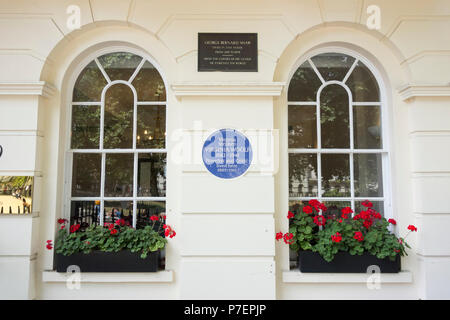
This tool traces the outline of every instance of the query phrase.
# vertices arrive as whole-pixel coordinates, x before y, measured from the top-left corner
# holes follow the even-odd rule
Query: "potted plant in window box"
[[[70,265],[77,265],[82,272],[158,272],[160,251],[165,248],[168,239],[177,235],[171,227],[163,223],[158,216],[152,216],[150,224],[140,229],[135,229],[128,225],[122,218],[113,223],[107,223],[103,226],[97,225],[83,227],[79,224],[71,225],[68,233],[65,227],[68,220],[62,219],[57,220],[60,225],[55,242],[55,253],[54,266],[57,272],[66,272]],[[53,249],[52,241],[48,240],[46,246],[49,250]]]
[[[397,222],[393,219],[387,220],[372,208],[373,204],[367,200],[362,203],[365,209],[351,218],[352,209],[348,207],[342,209],[340,216],[326,214],[327,209],[325,205],[316,200],[310,200],[308,205],[304,205],[302,209],[297,212],[288,211],[289,227],[289,232],[285,234],[281,232],[276,234],[276,240],[283,240],[293,250],[298,251],[299,255],[298,265],[301,272],[355,273],[366,273],[369,266],[377,265],[382,273],[398,273],[401,267],[400,257],[406,254],[406,248],[410,248],[403,237],[398,237],[390,231],[390,225],[395,226]],[[408,234],[417,230],[416,226],[410,225]]]

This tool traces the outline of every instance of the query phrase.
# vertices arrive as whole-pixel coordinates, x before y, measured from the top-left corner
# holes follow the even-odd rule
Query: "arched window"
[[[341,53],[323,53],[312,57],[303,62],[293,75],[289,85],[288,96],[288,141],[289,163],[289,206],[291,210],[311,199],[319,199],[328,207],[327,214],[340,214],[340,208],[348,206],[359,213],[362,208],[361,203],[368,198],[374,205],[374,209],[386,217],[389,215],[387,193],[388,186],[386,176],[388,160],[388,153],[386,149],[386,140],[383,136],[383,109],[380,88],[376,78],[367,65],[357,58]]]
[[[70,223],[93,224],[103,224],[121,218],[134,227],[140,228],[147,224],[150,215],[165,213],[166,187],[166,92],[163,80],[157,69],[146,58],[127,52],[115,52],[102,55],[94,59],[81,71],[74,85],[71,107],[71,131],[69,157],[71,171],[70,206]]]

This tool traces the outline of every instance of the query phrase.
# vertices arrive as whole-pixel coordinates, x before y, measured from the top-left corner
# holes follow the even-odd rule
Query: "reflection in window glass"
[[[100,200],[93,201],[72,201],[71,204],[70,225],[76,224],[80,224],[81,229],[85,229],[88,225],[98,225],[100,222]]]
[[[137,228],[142,228],[148,225],[153,225],[153,223],[150,219],[151,216],[157,216],[161,219],[155,224],[156,228],[162,227],[163,221],[163,217],[166,213],[166,206],[165,201],[137,201]]]
[[[142,60],[142,57],[130,53],[122,52],[112,53],[106,54],[98,58],[98,60],[107,74],[111,81],[118,80],[123,80],[128,81]]]
[[[354,135],[354,147],[357,149],[382,149],[381,128],[381,121],[380,106],[354,106],[353,109]]]
[[[289,197],[318,197],[317,184],[317,156],[314,154],[289,154]]]
[[[101,154],[94,154],[90,153],[86,154],[78,153],[73,153],[72,186],[72,197],[96,197],[100,196],[100,189],[101,167]]]
[[[341,210],[346,207],[351,207],[351,202],[349,201],[323,201],[324,205],[327,207],[327,211],[322,214],[328,218],[332,218],[334,219],[342,217],[342,212]],[[350,219],[352,215],[349,215]]]
[[[32,213],[32,200],[33,184],[34,180],[33,176],[0,176],[0,215],[13,214],[28,214]]]
[[[138,161],[138,197],[165,197],[166,193],[166,154],[160,153],[155,153],[153,154],[139,154]]]
[[[133,121],[134,99],[132,90],[126,84],[115,84],[108,89],[106,93],[105,102],[104,131],[104,148],[110,149],[119,148],[132,148],[133,140]]]
[[[100,106],[90,106],[74,105],[72,109],[72,128],[71,145],[72,149],[99,149],[100,122]]]
[[[306,61],[297,69],[293,76],[289,85],[288,94],[288,101],[316,101],[317,97],[317,91],[321,84],[321,82],[317,75],[308,61]]]
[[[321,154],[322,184],[322,197],[348,197],[351,195],[350,190],[350,179],[349,156],[348,154]]]
[[[324,54],[320,54],[312,58],[311,59],[319,71],[325,81],[335,80],[342,81],[345,77],[355,60],[354,58],[344,54],[336,53],[326,53]]]
[[[146,61],[141,69],[136,76],[132,82],[132,85],[136,88],[138,99],[138,101],[166,101],[166,95],[164,83],[159,73],[155,67],[150,63]]]
[[[106,86],[107,82],[94,60],[86,66],[78,77],[74,87],[73,94],[73,102],[97,102],[101,101],[101,94],[104,87]]]
[[[126,223],[132,225],[133,209],[133,201],[105,201],[104,206],[104,223],[115,223],[119,219],[124,219]]]
[[[382,174],[382,160],[380,154],[354,154],[354,179],[355,197],[383,197]]]
[[[320,105],[321,139],[322,148],[349,148],[350,144],[349,111],[349,99],[346,91],[341,85],[333,84],[324,88],[320,96]]]
[[[290,105],[288,108],[288,133],[289,143],[288,141],[289,148],[317,148],[316,113],[316,106],[302,106]]]
[[[378,84],[374,76],[366,66],[360,61],[358,61],[357,65],[349,77],[346,82],[352,93],[353,101],[358,102],[375,102],[380,101],[380,97]]]
[[[133,178],[134,158],[134,154],[121,154],[106,154],[106,161],[105,188],[105,197],[133,197]]]
[[[145,105],[141,106],[138,106],[137,127],[137,148],[142,149],[161,149],[165,148],[166,126],[165,120],[166,116],[166,109],[164,105]]]

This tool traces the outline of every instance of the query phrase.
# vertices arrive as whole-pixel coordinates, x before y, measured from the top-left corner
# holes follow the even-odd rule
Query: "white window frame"
[[[366,200],[375,201],[383,201],[384,217],[388,219],[393,217],[392,209],[391,190],[391,167],[389,135],[388,131],[389,125],[387,110],[387,106],[386,91],[383,79],[378,71],[368,59],[357,52],[343,47],[331,47],[329,46],[309,51],[307,54],[297,61],[288,78],[287,87],[288,88],[296,71],[304,62],[308,61],[321,82],[321,86],[317,89],[316,101],[310,101],[306,102],[298,101],[286,101],[287,111],[285,122],[286,128],[288,128],[289,119],[288,110],[290,105],[303,106],[316,106],[317,148],[290,148],[287,142],[288,158],[290,154],[317,154],[317,181],[318,197],[290,197],[288,190],[288,202],[293,201],[307,201],[313,199],[317,199],[320,201],[346,201],[351,203],[352,210],[355,211],[355,201],[362,201]],[[337,84],[343,87],[347,92],[349,100],[350,148],[346,149],[339,149],[321,148],[320,105],[320,95],[323,89],[330,84]],[[383,197],[355,197],[354,192],[354,183],[353,160],[355,153],[362,153],[381,154],[382,161]],[[321,197],[321,154],[349,154],[350,184],[351,193],[350,197]],[[380,106],[382,143],[382,149],[354,149],[353,122],[353,106]],[[353,102],[352,94],[349,88],[345,83],[359,60],[370,70],[374,76],[380,89],[380,100],[375,102]],[[317,55],[327,53],[335,53],[344,54],[356,58],[346,75],[342,81],[333,80],[329,81],[325,81],[311,59]],[[289,139],[288,129],[284,139]],[[289,170],[288,171],[288,182],[290,181]]]
[[[132,226],[136,229],[137,205],[137,201],[146,201],[165,202],[166,212],[167,215],[167,196],[169,169],[167,151],[168,107],[169,109],[168,100],[167,81],[159,65],[154,59],[144,52],[133,47],[123,46],[109,46],[109,47],[98,50],[90,54],[80,62],[73,72],[68,83],[66,99],[66,107],[65,165],[64,176],[65,178],[64,189],[63,217],[70,221],[71,201],[89,201],[100,200],[100,225],[103,225],[104,201],[133,201],[133,221]],[[105,95],[108,88],[119,83],[127,85],[133,92],[134,97],[133,118],[133,144],[131,149],[103,149],[104,125]],[[166,135],[164,149],[141,149],[136,148],[137,131],[137,105],[141,106],[148,105],[165,105],[166,114],[165,119]],[[137,193],[138,161],[138,155],[141,153],[165,153],[167,161],[166,164],[166,197],[138,197]],[[73,153],[94,153],[101,154],[101,174],[100,195],[97,197],[72,197]],[[71,149],[72,109],[74,105],[100,106],[100,124],[99,149]],[[104,197],[106,154],[118,154],[124,153],[134,154],[133,175],[133,197]],[[101,101],[95,102],[73,102],[73,92],[76,81],[78,77],[87,65],[94,61],[103,75],[107,83],[102,91],[101,97]],[[137,101],[137,92],[131,83],[134,79],[144,64],[146,60],[153,65],[163,80],[166,97],[166,101]],[[122,80],[111,80],[97,59],[104,54],[123,52],[134,54],[143,58],[128,81]]]

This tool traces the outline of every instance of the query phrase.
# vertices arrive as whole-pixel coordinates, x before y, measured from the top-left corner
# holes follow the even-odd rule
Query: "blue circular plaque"
[[[238,177],[244,174],[248,169],[252,161],[252,148],[249,139],[238,131],[233,129],[221,129],[210,135],[206,140],[203,146],[202,155],[203,161],[208,171],[219,178],[230,179]]]

